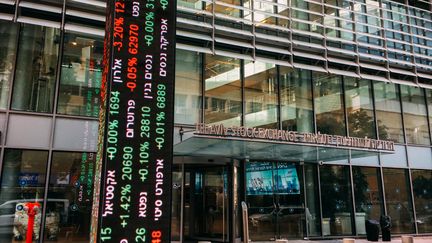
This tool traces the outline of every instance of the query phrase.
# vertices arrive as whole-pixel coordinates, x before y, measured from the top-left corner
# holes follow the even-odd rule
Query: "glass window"
[[[403,130],[402,125],[401,110],[399,93],[397,84],[393,84],[382,82],[374,82],[373,84],[375,100],[376,114],[377,121],[378,125],[379,139],[386,140],[391,140],[397,142],[403,143],[404,141]]]
[[[372,92],[372,86],[370,80],[361,80],[347,77],[346,76],[344,80],[345,90],[346,109],[348,120],[349,136],[356,137],[363,137],[376,138],[374,115],[373,111]]]
[[[324,236],[331,235],[352,235],[352,211],[351,186],[349,174],[349,167],[347,166],[330,165],[320,166],[320,171],[321,191],[324,193],[322,203],[323,212],[322,225],[322,232]]]
[[[379,164],[378,153],[373,152],[361,151],[351,150],[351,162],[353,165],[370,166],[378,166]]]
[[[355,201],[356,216],[355,219],[357,234],[363,235],[366,234],[365,224],[365,220],[372,219],[376,220],[380,218],[383,210],[382,199],[382,194],[380,182],[380,176],[379,168],[367,167],[352,167],[353,173],[353,178]]]
[[[97,117],[99,114],[100,88],[102,76],[103,41],[103,39],[98,37],[70,33],[66,33],[64,37],[63,56],[61,71],[58,105],[57,113],[64,114]]]
[[[432,170],[412,170],[412,178],[414,199],[416,211],[416,219],[417,221],[418,233],[432,233]]]
[[[205,83],[205,123],[209,124],[214,123],[223,123],[228,126],[235,125],[240,125],[242,109],[241,89],[240,72],[240,60],[238,59],[228,57],[216,56],[207,54],[205,57],[205,71],[204,75]]]
[[[203,7],[203,2],[199,0],[177,0],[177,5],[183,7],[194,9],[202,9]]]
[[[408,173],[408,171],[404,169],[399,169],[383,168],[385,195],[388,215],[391,217],[392,225],[392,233],[398,234],[407,233],[414,233],[414,226],[413,213],[410,192]]]
[[[314,92],[314,96],[316,115],[317,131],[323,134],[342,135],[342,136],[346,135],[344,111],[342,93],[342,87],[341,76],[330,75],[322,73],[314,72],[313,71]]]
[[[26,242],[27,227],[29,220],[29,214],[35,213],[34,217],[33,238],[36,242],[39,240],[41,218],[46,177],[46,172],[48,152],[42,151],[19,150],[15,149],[9,149],[5,151],[1,180],[0,199],[0,213],[2,234],[0,234],[0,242]]]
[[[427,113],[424,94],[424,90],[416,87],[401,85],[401,93],[404,115],[405,130],[408,143],[421,144],[429,145],[430,143],[429,133],[428,126]]]
[[[18,110],[41,112],[52,112],[53,106],[53,99],[57,67],[58,56],[60,40],[60,30],[48,27],[24,24],[21,28],[19,42],[19,47],[16,70],[16,75],[14,85],[12,104],[12,108]]]
[[[277,86],[277,78],[276,65],[255,61],[257,62],[245,62],[244,68],[245,84],[245,125],[248,127],[255,127],[278,128],[277,123],[278,117],[277,112],[278,105]]]
[[[432,169],[432,157],[431,148],[427,147],[418,147],[408,146],[407,148],[409,163],[411,168],[424,169]]]
[[[318,191],[317,166],[314,164],[304,164],[304,169],[305,177],[306,201],[307,199],[305,212],[306,222],[308,230],[309,236],[321,236],[320,207],[320,203]]]
[[[380,156],[380,161],[382,166],[389,167],[401,167],[406,168],[407,166],[406,150],[405,146],[399,145],[395,145],[395,152],[393,153],[381,153]]]
[[[280,88],[281,96],[281,120],[283,129],[287,130],[303,132],[313,132],[314,130],[313,117],[311,77],[311,71],[298,69],[294,70],[286,67],[280,67]]]
[[[175,122],[183,124],[194,124],[199,122],[201,106],[200,102],[201,100],[201,55],[195,52],[181,50],[177,50],[176,55],[176,62],[175,93]]]
[[[13,73],[13,65],[15,61],[16,46],[17,30],[17,25],[10,22],[0,21],[0,39],[2,40],[0,43],[0,109],[6,109],[7,105],[10,87],[11,80]]]
[[[173,164],[172,171],[172,185],[173,183],[172,191],[172,197],[171,203],[172,201],[171,222],[171,241],[180,241],[181,236],[180,235],[181,229],[180,231],[181,226],[182,200],[183,181],[182,166],[184,165],[177,165]],[[175,159],[180,157],[174,157]]]
[[[93,196],[93,190],[94,172],[96,157],[96,153],[53,152],[51,169],[49,179],[48,199],[46,211],[44,240],[69,241],[75,242],[78,241],[89,240],[90,221],[91,217]]]

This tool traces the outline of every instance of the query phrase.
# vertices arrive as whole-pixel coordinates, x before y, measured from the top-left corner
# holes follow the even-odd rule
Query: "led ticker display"
[[[172,159],[173,108],[175,36],[175,1],[161,0],[108,0],[107,21],[107,37],[105,41],[106,49],[105,62],[111,69],[105,73],[106,83],[101,84],[106,91],[105,113],[101,115],[104,122],[103,152],[100,157],[103,161],[101,183],[97,242],[149,242],[154,243],[170,241],[171,165]]]

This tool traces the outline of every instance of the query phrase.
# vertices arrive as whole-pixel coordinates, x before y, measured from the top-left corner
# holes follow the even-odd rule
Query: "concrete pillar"
[[[401,236],[402,242],[403,243],[414,243],[414,239],[413,236]]]

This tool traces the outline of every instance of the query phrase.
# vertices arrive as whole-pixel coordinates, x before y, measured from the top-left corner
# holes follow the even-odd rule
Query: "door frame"
[[[182,175],[182,180],[180,202],[181,206],[180,217],[180,242],[185,242],[185,237],[184,233],[185,221],[188,217],[185,214],[185,195],[186,173],[190,170],[186,167],[199,166],[210,166],[208,167],[219,166],[224,167],[227,178],[227,190],[226,194],[228,205],[227,203],[228,208],[226,216],[229,218],[223,220],[228,223],[223,229],[227,231],[222,238],[223,242],[237,242],[240,238],[236,236],[236,224],[240,222],[240,236],[241,234],[241,215],[242,214],[237,214],[239,218],[236,217],[235,203],[233,199],[234,197],[234,170],[237,170],[236,175],[237,173],[238,197],[237,195],[238,208],[240,208],[240,200],[242,197],[243,180],[242,179],[243,173],[241,173],[240,160],[225,158],[219,160],[223,162],[216,163],[213,161],[218,161],[220,158],[209,159],[206,157],[201,157],[177,156],[181,159],[176,161]],[[189,159],[185,161],[180,157],[188,157]],[[212,240],[218,240],[213,238],[208,238]],[[237,209],[238,213],[242,212]]]
[[[301,203],[304,209],[308,208],[307,207],[306,193],[305,180],[305,173],[304,162],[294,161],[267,160],[252,160],[246,159],[241,161],[242,167],[242,188],[243,188],[241,197],[244,202],[248,203],[247,198],[247,192],[246,163],[253,163],[268,162],[272,164],[273,171],[277,169],[278,164],[280,163],[293,164],[296,168],[299,167],[298,174],[299,179],[299,183],[301,183],[300,187],[300,191]],[[305,219],[305,222],[299,222],[303,225],[303,229],[299,239],[302,239],[308,236],[307,221],[305,210],[303,210],[303,215]],[[281,239],[282,234],[281,233],[279,222],[278,215],[276,215],[276,221],[274,227],[274,235],[275,239]],[[275,206],[275,210],[280,207],[280,201],[279,194],[273,191],[272,195]],[[272,183],[274,184],[274,174]]]

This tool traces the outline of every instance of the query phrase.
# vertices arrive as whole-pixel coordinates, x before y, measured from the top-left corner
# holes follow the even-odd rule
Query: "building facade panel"
[[[307,0],[249,1],[179,1],[177,5],[177,34],[174,149],[172,203],[172,242],[195,242],[202,240],[234,242],[242,237],[240,201],[248,204],[250,236],[254,240],[321,238],[365,235],[364,220],[391,215],[394,234],[432,234],[431,188],[432,158],[431,148],[432,100],[432,26],[430,1],[346,0],[312,1]],[[58,241],[88,242],[89,235],[93,186],[98,177],[95,173],[102,60],[104,19],[106,2],[98,0],[61,0],[27,1],[0,0],[0,136],[0,242],[24,242],[28,218],[22,206],[30,202],[38,203],[38,209],[33,234],[37,242]],[[266,128],[395,141],[395,153],[390,153],[319,146],[280,145],[256,140],[244,141],[218,139],[194,140],[195,123],[211,125],[242,126],[259,129]]]

